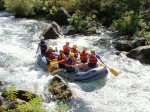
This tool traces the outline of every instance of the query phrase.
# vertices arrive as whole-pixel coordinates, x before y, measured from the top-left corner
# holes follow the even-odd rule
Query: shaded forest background
[[[6,10],[6,11],[14,13],[16,17],[27,17],[31,18],[36,17],[41,17],[50,20],[56,19],[54,20],[62,21],[58,15],[58,11],[60,7],[64,7],[71,16],[68,19],[68,24],[71,24],[78,28],[83,29],[91,27],[99,23],[115,31],[119,31],[120,35],[125,35],[139,37],[143,37],[147,39],[150,39],[150,0],[1,0],[0,3],[0,10]]]

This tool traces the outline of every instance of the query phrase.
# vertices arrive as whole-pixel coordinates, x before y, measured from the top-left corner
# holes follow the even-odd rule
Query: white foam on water
[[[148,112],[150,103],[150,75],[149,65],[145,65],[135,60],[127,58],[126,56],[115,56],[115,49],[104,44],[100,44],[101,42],[104,43],[99,39],[104,38],[102,39],[110,38],[109,36],[102,32],[102,35],[96,36],[80,36],[78,35],[68,36],[55,40],[51,40],[50,44],[53,48],[58,47],[60,50],[67,40],[70,42],[72,47],[73,44],[77,44],[79,49],[82,49],[83,46],[87,47],[89,52],[93,47],[101,57],[105,64],[119,72],[119,77],[115,77],[110,72],[105,80],[98,80],[93,82],[85,83],[80,83],[68,81],[74,93],[75,99],[69,102],[70,106],[74,112],[136,112]],[[14,86],[19,89],[23,89],[32,91],[40,95],[47,91],[47,87],[50,80],[53,76],[47,74],[46,70],[40,67],[36,62],[35,53],[37,48],[38,40],[40,33],[42,29],[47,27],[49,25],[45,22],[39,22],[35,20],[16,19],[12,16],[8,17],[0,17],[0,76],[0,80],[8,83],[8,86]],[[48,110],[57,105],[57,102],[50,101],[49,103],[44,102],[43,106]]]

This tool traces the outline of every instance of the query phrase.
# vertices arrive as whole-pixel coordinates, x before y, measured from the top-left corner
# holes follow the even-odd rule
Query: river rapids
[[[56,45],[60,50],[67,40],[72,44],[77,44],[80,50],[85,45],[89,50],[93,47],[101,57],[105,64],[119,72],[119,77],[114,77],[113,74],[109,73],[106,79],[99,80],[92,82],[88,83],[84,83],[72,82],[65,79],[71,87],[74,93],[75,98],[71,101],[66,102],[69,106],[72,112],[150,112],[150,66],[142,64],[136,60],[130,59],[123,55],[119,56],[115,55],[116,50],[111,43],[113,38],[109,35],[109,31],[99,28],[100,34],[95,36],[85,36],[79,35],[65,36],[59,39],[55,40],[51,40],[49,44],[51,44],[55,49]],[[43,106],[48,112],[59,103],[55,101],[51,101],[48,97],[47,88],[49,81],[53,76],[52,75],[48,75],[46,71],[36,63],[36,59],[35,56],[39,39],[39,37],[43,30],[47,28],[51,24],[44,21],[40,21],[29,19],[17,19],[12,15],[10,15],[4,12],[0,12],[0,80],[4,82],[7,87],[15,87],[18,89],[22,89],[26,90],[31,91],[39,95],[44,98]]]

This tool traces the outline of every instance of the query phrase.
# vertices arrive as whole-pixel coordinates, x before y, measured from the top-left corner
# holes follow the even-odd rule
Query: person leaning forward
[[[69,56],[69,57],[66,62],[65,67],[66,65],[66,71],[69,72],[76,72],[77,71],[78,73],[79,70],[77,66],[76,65],[76,64],[80,64],[80,62],[77,62],[77,61],[74,56],[74,53],[70,53]]]

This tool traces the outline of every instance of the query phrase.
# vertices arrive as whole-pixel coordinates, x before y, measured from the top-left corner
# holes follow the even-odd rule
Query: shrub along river
[[[93,47],[101,57],[105,64],[113,68],[119,72],[119,77],[114,77],[110,72],[106,79],[98,80],[93,82],[87,83],[80,83],[68,81],[74,93],[75,99],[67,102],[73,112],[136,112],[148,112],[150,107],[150,66],[141,64],[139,61],[130,59],[123,55],[119,56],[115,55],[116,50],[114,48],[111,44],[112,38],[107,33],[107,31],[102,28],[100,28],[101,34],[96,36],[78,36],[80,35],[68,36],[55,40],[51,40],[51,43],[55,49],[56,45],[60,49],[64,45],[66,41],[70,41],[71,45],[77,44],[80,50],[85,45],[89,50]],[[49,80],[54,76],[48,75],[46,71],[36,63],[35,53],[36,53],[39,37],[42,31],[47,28],[50,24],[44,21],[40,21],[29,19],[17,19],[10,15],[4,12],[0,12],[0,80],[7,84],[5,85],[9,87],[13,86],[19,89],[24,89],[35,93],[41,96],[44,100],[43,105],[45,109],[49,110],[53,107],[57,105],[58,102],[51,101],[48,97],[47,88]]]

